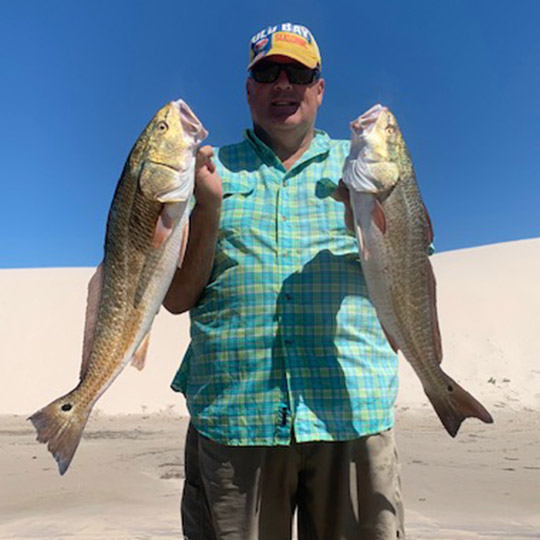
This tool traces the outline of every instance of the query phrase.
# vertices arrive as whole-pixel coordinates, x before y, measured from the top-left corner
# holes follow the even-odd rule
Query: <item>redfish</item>
[[[103,259],[89,283],[80,381],[74,389],[35,413],[29,418],[37,430],[37,440],[46,444],[58,463],[60,474],[64,474],[70,465],[93,406],[129,362],[142,369],[144,363],[151,325],[167,291],[176,269],[181,263],[187,240],[189,204],[194,188],[195,157],[198,145],[208,134],[186,102],[179,100],[160,109],[136,141],[129,155],[116,189],[108,217]]]
[[[479,402],[441,369],[442,349],[436,302],[436,281],[428,254],[433,238],[432,225],[418,188],[410,155],[395,118],[389,109],[377,104],[351,123],[352,136],[350,153],[344,167],[343,180],[349,191],[362,268],[366,281],[369,295],[388,341],[395,352],[400,350],[416,372],[428,398],[449,434],[455,437],[464,418],[475,417],[487,423],[493,422],[491,415]]]

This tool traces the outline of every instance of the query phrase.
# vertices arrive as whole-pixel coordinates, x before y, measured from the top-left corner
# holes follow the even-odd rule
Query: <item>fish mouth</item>
[[[187,103],[180,98],[180,99],[171,102],[173,106],[177,109],[180,115],[180,120],[185,133],[192,137],[195,144],[198,144],[208,136],[208,132],[198,118],[187,104]]]
[[[383,112],[388,110],[387,107],[383,106],[380,104],[376,104],[358,118],[351,123],[351,129],[357,136],[367,131],[370,131],[376,123],[380,116]]]

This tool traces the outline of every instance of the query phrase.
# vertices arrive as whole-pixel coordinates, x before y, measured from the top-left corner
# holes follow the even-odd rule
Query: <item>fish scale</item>
[[[427,225],[423,218],[423,209],[418,202],[418,195],[413,183],[415,178],[411,177],[402,177],[388,198],[382,203],[387,219],[387,233],[384,238],[389,242],[390,250],[396,255],[390,260],[394,263],[390,273],[391,279],[390,286],[393,292],[395,314],[402,326],[408,318],[418,318],[424,321],[431,322],[429,315],[430,300],[417,292],[426,292],[426,288],[421,285],[427,282],[429,278],[426,274],[427,264],[422,253],[428,253],[430,243],[426,233]],[[428,352],[430,358],[435,358],[436,354],[431,349],[434,345],[431,333],[431,325],[421,325],[414,334],[408,335],[403,348],[417,352],[410,357],[415,358],[419,357],[419,351]],[[403,212],[398,211],[400,207],[405,208]]]

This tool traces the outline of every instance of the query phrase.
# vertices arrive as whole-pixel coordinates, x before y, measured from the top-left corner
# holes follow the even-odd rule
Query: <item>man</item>
[[[316,113],[322,102],[326,83],[321,77],[321,57],[314,37],[305,27],[286,23],[265,29],[252,38],[246,90],[253,123],[243,142],[218,149],[214,155],[210,147],[200,148],[196,173],[196,202],[191,216],[189,241],[183,267],[177,271],[163,305],[174,314],[191,309],[191,344],[172,386],[185,394],[192,421],[186,441],[186,478],[182,506],[184,535],[189,539],[281,540],[291,538],[292,516],[297,508],[300,539],[404,539],[397,456],[393,436],[393,406],[397,391],[397,358],[388,345],[370,303],[358,260],[356,240],[343,220],[344,187],[334,193],[349,146],[348,141],[335,141],[315,127]]]

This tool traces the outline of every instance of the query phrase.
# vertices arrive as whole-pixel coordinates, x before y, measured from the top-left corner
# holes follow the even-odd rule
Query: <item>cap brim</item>
[[[316,68],[318,65],[318,61],[312,55],[306,54],[304,55],[300,53],[279,50],[279,46],[274,46],[269,53],[261,55],[257,55],[248,65],[247,70],[250,70],[255,64],[264,59],[270,58],[274,56],[284,56],[293,60],[295,60],[309,68],[312,69]]]

